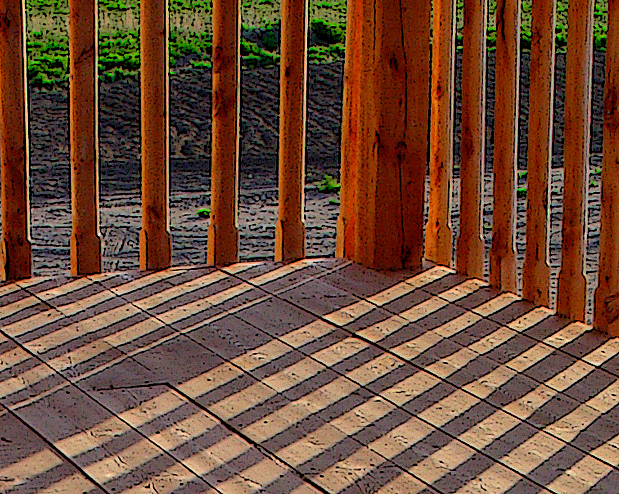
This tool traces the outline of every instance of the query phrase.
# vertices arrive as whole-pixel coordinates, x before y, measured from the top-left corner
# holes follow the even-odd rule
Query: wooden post
[[[598,329],[604,331],[615,337],[619,336],[619,217],[616,213],[619,202],[619,39],[619,0],[608,0],[608,25],[606,55],[605,99],[604,104],[604,139],[602,183],[599,282],[595,295],[594,325]]]
[[[394,2],[380,0],[365,0],[363,8],[363,52],[360,70],[364,71],[361,76],[361,142],[363,143],[357,176],[357,198],[355,222],[355,261],[376,269],[397,269],[420,266],[423,252],[423,216],[425,172],[427,164],[427,143],[428,121],[430,0]]]
[[[549,291],[550,270],[548,262],[548,230],[550,222],[550,191],[549,182],[552,158],[553,104],[554,86],[555,42],[555,0],[536,0],[532,5],[532,30],[530,72],[528,169],[527,184],[528,188],[527,201],[527,228],[525,260],[523,270],[523,298],[539,305],[550,306]]]
[[[503,291],[516,292],[516,264],[514,238],[515,220],[515,180],[517,153],[520,44],[520,11],[519,0],[497,0],[497,30],[495,96],[495,135],[493,200],[493,221],[492,244],[490,252],[490,284]]]
[[[462,87],[467,89],[462,93],[462,127],[460,183],[460,227],[457,245],[456,260],[456,270],[463,276],[484,279],[484,268],[485,248],[482,236],[482,197],[483,173],[485,162],[485,102],[486,80],[486,25],[487,11],[486,0],[464,0],[464,7],[462,82]]]
[[[69,38],[70,58],[70,105],[71,165],[72,225],[72,233],[70,243],[72,276],[77,276],[100,273],[102,268],[102,250],[99,223],[99,170],[98,147],[98,72],[97,68],[98,40],[98,17],[97,0],[70,0]]]
[[[336,256],[344,258],[354,258],[355,239],[355,214],[357,169],[362,143],[359,138],[360,119],[361,71],[362,42],[363,0],[349,0],[347,14],[346,49],[344,72],[343,105],[341,145],[341,174],[340,211],[337,224]]]
[[[168,97],[169,93],[168,82],[168,0],[142,0],[140,25],[141,35],[141,106],[142,168],[142,229],[140,233],[140,266],[142,270],[158,270],[168,268],[171,263],[171,237],[169,231],[168,179],[169,161],[169,133],[168,126],[169,110]]]
[[[584,321],[586,306],[586,280],[584,275],[586,223],[587,204],[586,199],[586,186],[590,139],[589,131],[590,123],[592,64],[592,40],[594,0],[571,0],[568,9],[568,21],[569,29],[566,74],[565,114],[564,178],[562,248],[562,260],[558,283],[557,313],[575,320]]]
[[[239,118],[240,100],[240,6],[238,0],[213,0],[213,45],[212,154],[211,209],[211,221],[208,231],[207,263],[213,265],[227,265],[238,261],[238,249],[239,237],[237,225],[238,203]]]
[[[430,185],[428,222],[426,228],[426,243],[425,258],[435,263],[451,267],[453,251],[451,221],[451,187],[453,160],[453,117],[455,18],[454,0],[434,0],[433,5],[432,70],[430,156]]]
[[[279,217],[276,225],[275,238],[275,261],[290,261],[305,258],[304,192],[305,176],[305,149],[306,117],[308,0],[282,0],[281,9],[282,27],[281,36],[280,95],[279,177]]]
[[[27,121],[28,113],[26,90],[27,86],[26,73],[25,29],[24,0],[0,0],[0,189],[2,208],[2,236],[0,240],[0,276],[2,280],[12,281],[32,277],[32,252],[29,228],[30,211],[29,196],[29,146]]]

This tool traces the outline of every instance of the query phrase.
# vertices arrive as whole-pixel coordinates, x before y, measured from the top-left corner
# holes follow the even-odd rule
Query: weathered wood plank
[[[517,159],[517,151],[520,45],[520,0],[497,0],[496,19],[497,28],[495,100],[495,135],[493,201],[493,221],[492,244],[490,252],[490,284],[504,291],[516,292],[516,263],[514,239],[515,231],[515,171]]]
[[[167,0],[144,0],[140,6],[141,60],[141,143],[142,163],[142,228],[140,232],[140,269],[145,270],[158,270],[168,268],[171,262],[171,237],[169,231],[169,185],[168,181],[169,169],[169,132],[168,128],[169,112],[169,96],[168,37],[169,29]]]
[[[1,0],[0,5],[0,87],[0,198],[2,209],[2,235],[0,239],[0,279],[12,281],[32,277],[32,249],[30,235],[29,168],[28,110],[27,96],[25,29],[25,2],[21,0]]]
[[[564,184],[563,202],[562,254],[557,293],[557,312],[561,315],[584,322],[586,311],[586,280],[584,272],[586,241],[587,194],[586,189],[590,147],[592,60],[592,45],[594,0],[572,0],[569,5],[568,16],[569,31],[566,73],[565,108]]]
[[[453,157],[454,77],[455,25],[455,11],[454,0],[434,0],[433,7],[432,66],[430,152],[430,188],[428,200],[428,222],[426,226],[425,253],[426,260],[442,265],[451,267],[453,253],[451,219],[451,189]]]
[[[595,303],[594,324],[596,328],[609,333],[614,336],[619,336],[619,307],[617,303],[619,296],[619,217],[616,213],[616,208],[619,203],[619,42],[619,1],[610,0],[608,4],[608,31],[607,36],[604,114],[604,149],[602,175],[602,199],[598,287],[595,293]]]
[[[279,172],[279,215],[275,232],[275,261],[299,260],[305,257],[304,193],[305,177],[305,155],[307,66],[308,0],[283,0],[281,4],[282,29],[281,36],[280,97]]]
[[[211,220],[208,231],[207,263],[211,265],[228,265],[238,261],[239,237],[237,222],[238,212],[238,181],[240,106],[240,43],[241,29],[239,0],[213,0],[213,61],[212,114],[212,145]]]
[[[71,165],[72,231],[70,242],[71,254],[71,274],[77,276],[100,273],[102,269],[102,248],[99,224],[99,167],[98,120],[98,4],[97,0],[70,0],[69,5],[70,93],[70,111]]]
[[[532,4],[532,25],[529,112],[529,141],[527,185],[527,229],[525,258],[523,270],[523,298],[537,304],[550,306],[549,294],[550,270],[548,263],[548,232],[550,224],[550,186],[549,182],[552,159],[552,145],[554,86],[555,44],[555,20],[556,2],[552,0],[539,0]]]
[[[467,89],[462,93],[462,123],[460,189],[460,227],[457,245],[456,260],[456,269],[459,274],[484,279],[484,268],[485,248],[482,236],[482,200],[483,172],[485,164],[485,141],[486,41],[486,26],[487,8],[485,0],[465,0],[463,14],[464,18],[463,35],[462,86]]]

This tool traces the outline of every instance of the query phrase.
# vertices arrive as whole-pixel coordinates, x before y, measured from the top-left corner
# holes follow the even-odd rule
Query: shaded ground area
[[[377,273],[340,260],[313,260],[293,264],[247,263],[225,268],[177,268],[155,273],[128,271],[75,279],[56,276],[0,285],[0,490],[7,493],[28,492],[321,493],[356,493],[360,492],[445,494],[470,492],[533,493],[614,493],[619,479],[619,344],[586,326],[555,317],[549,310],[535,307],[510,294],[498,294],[479,281],[460,278],[448,269],[428,266],[422,272]]]

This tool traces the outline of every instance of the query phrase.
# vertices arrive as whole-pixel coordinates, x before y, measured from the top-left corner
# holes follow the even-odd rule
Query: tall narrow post
[[[357,191],[355,225],[355,260],[367,266],[378,269],[397,269],[420,266],[423,252],[423,213],[425,172],[427,164],[427,143],[429,99],[429,57],[430,1],[401,1],[365,0],[363,10],[363,41],[361,99],[361,154],[357,176]]]
[[[527,184],[528,188],[527,201],[527,227],[525,260],[523,270],[523,298],[539,305],[549,306],[549,289],[550,269],[548,263],[548,230],[550,222],[550,188],[549,183],[552,155],[553,108],[555,49],[555,0],[536,0],[532,5],[532,30],[530,72],[528,169]]]
[[[455,8],[453,0],[433,0],[432,71],[430,154],[430,185],[428,222],[426,228],[426,246],[425,257],[430,261],[447,266],[452,265],[451,192],[451,186],[453,162],[453,123],[454,107],[453,103],[454,79]]]
[[[354,252],[356,187],[357,173],[359,164],[361,143],[360,138],[361,73],[363,5],[363,0],[349,0],[347,14],[346,49],[344,72],[343,97],[343,108],[341,138],[341,172],[340,211],[337,224],[336,257],[353,258]]]
[[[101,272],[102,264],[101,239],[99,225],[99,168],[98,145],[98,72],[97,68],[98,38],[98,17],[97,0],[69,0],[70,95],[71,181],[72,211],[72,232],[70,244],[71,258],[71,272],[73,276],[87,275]]]
[[[557,306],[558,313],[569,318],[584,321],[586,309],[586,280],[584,274],[587,202],[586,197],[586,184],[590,145],[592,62],[592,41],[594,0],[571,0],[568,9],[568,45],[566,72],[565,117],[564,179],[562,245],[562,260],[558,283]]]
[[[279,217],[276,225],[275,238],[275,261],[290,261],[305,258],[304,192],[305,174],[305,150],[306,116],[308,0],[282,0],[281,7],[282,28],[281,35],[280,96],[279,175]]]
[[[517,156],[518,117],[520,46],[520,11],[519,0],[497,0],[497,13],[495,101],[495,135],[493,201],[493,221],[492,244],[490,254],[490,284],[503,291],[516,292],[516,261],[514,240],[515,234],[515,179]]]
[[[619,216],[616,211],[619,200],[619,124],[619,0],[608,0],[608,24],[606,54],[606,74],[605,83],[603,153],[600,247],[599,281],[595,296],[594,326],[598,329],[604,331],[615,337],[619,336]]]
[[[142,174],[142,229],[140,233],[140,266],[142,270],[158,270],[168,268],[171,263],[171,237],[169,231],[169,207],[168,203],[169,187],[168,182],[169,156],[168,49],[168,0],[141,0],[141,102]]]
[[[208,239],[207,262],[212,265],[227,265],[238,261],[238,249],[239,237],[237,224],[238,206],[239,113],[240,105],[240,11],[239,0],[213,0],[213,53],[212,122],[212,170],[211,193],[211,221],[208,231]]]
[[[460,225],[456,257],[456,269],[461,275],[482,279],[484,275],[485,246],[482,237],[482,185],[485,160],[485,102],[486,80],[486,25],[487,11],[486,0],[464,0],[464,9],[462,76],[462,87],[467,89],[462,93],[462,127],[460,183]]]
[[[12,281],[32,277],[32,252],[29,228],[30,224],[29,183],[29,148],[27,120],[28,116],[27,97],[24,0],[0,0],[0,188],[2,211],[2,236],[0,240],[0,278]]]

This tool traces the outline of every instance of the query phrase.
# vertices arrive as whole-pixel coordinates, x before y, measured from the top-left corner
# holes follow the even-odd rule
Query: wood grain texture
[[[211,265],[228,265],[238,261],[239,240],[238,225],[238,199],[240,100],[240,36],[241,29],[239,0],[213,0],[213,32],[212,143],[211,220],[208,231],[207,263]]]
[[[485,160],[486,42],[486,27],[487,9],[485,0],[465,0],[463,13],[464,17],[463,35],[462,86],[467,89],[462,94],[462,127],[461,150],[460,191],[460,227],[457,245],[456,260],[456,269],[459,274],[484,279],[484,268],[485,248],[482,236],[482,183]]]
[[[29,167],[28,114],[26,69],[25,30],[24,0],[0,0],[0,195],[0,200],[2,207],[2,235],[0,239],[0,279],[5,280],[17,280],[32,277],[32,249],[30,235]]]
[[[98,135],[98,4],[97,0],[69,0],[69,11],[70,86],[69,90],[71,158],[72,233],[70,242],[71,262],[71,274],[76,276],[100,273],[102,269],[102,254],[101,235],[99,225],[99,158]]]
[[[529,141],[527,187],[527,221],[526,248],[523,272],[523,298],[537,304],[550,306],[549,295],[550,269],[548,263],[548,234],[550,223],[550,186],[549,182],[552,158],[553,103],[554,99],[555,33],[555,20],[556,2],[552,0],[538,0],[532,4],[532,28],[529,103]]]
[[[586,195],[587,173],[590,151],[591,100],[592,62],[593,0],[574,0],[569,4],[568,17],[569,30],[566,75],[565,113],[564,180],[561,270],[559,274],[557,300],[557,313],[584,322],[586,310],[586,279],[584,274],[587,204]]]
[[[171,263],[171,237],[169,231],[169,125],[168,37],[169,29],[167,0],[144,0],[140,6],[141,62],[141,94],[142,182],[142,228],[140,232],[140,268],[144,270],[155,270],[168,268]]]
[[[428,200],[428,222],[426,226],[425,257],[431,261],[451,268],[453,251],[451,221],[451,188],[453,161],[454,75],[455,13],[454,0],[435,0],[433,4],[432,68],[431,97],[430,150],[430,188]]]
[[[308,20],[308,0],[282,0],[281,7],[282,28],[281,35],[280,88],[279,179],[279,215],[275,232],[275,261],[291,261],[305,258],[304,190],[305,180],[306,107],[307,79],[307,42]]]
[[[609,0],[608,5],[608,22],[604,111],[604,149],[602,173],[602,201],[600,242],[599,281],[595,296],[594,324],[596,328],[614,335],[619,337],[619,216],[615,211],[619,202],[619,36],[619,0]]]
[[[516,292],[516,263],[514,239],[515,221],[515,171],[517,155],[520,43],[520,9],[519,0],[497,0],[496,21],[497,26],[496,45],[495,119],[495,131],[492,246],[490,252],[490,284],[503,291]]]

